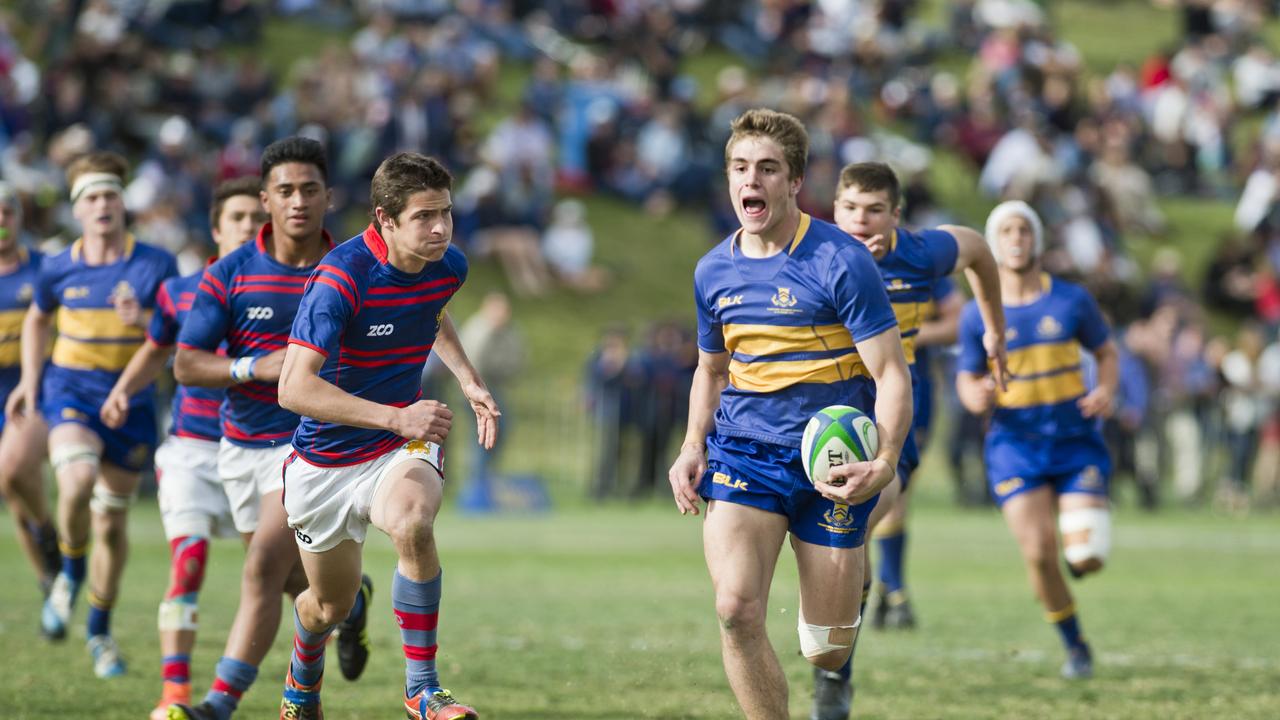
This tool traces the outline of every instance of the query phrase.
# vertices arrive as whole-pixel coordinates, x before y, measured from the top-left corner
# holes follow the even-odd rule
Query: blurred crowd
[[[609,194],[659,217],[685,205],[706,213],[712,240],[735,227],[721,171],[730,118],[763,104],[799,115],[810,131],[811,155],[800,205],[817,216],[829,216],[839,168],[849,162],[883,158],[903,177],[908,226],[981,220],[981,208],[947,207],[940,198],[958,195],[929,171],[941,146],[968,165],[987,200],[1026,199],[1042,214],[1051,239],[1047,267],[1085,280],[1109,309],[1127,350],[1125,407],[1110,431],[1143,488],[1169,473],[1179,498],[1202,498],[1206,477],[1223,477],[1225,503],[1240,505],[1248,489],[1272,494],[1280,461],[1279,383],[1270,364],[1280,314],[1280,61],[1261,38],[1279,3],[1261,0],[1152,0],[1180,22],[1178,41],[1133,65],[1098,68],[1054,30],[1058,3],[1023,0],[949,0],[941,23],[925,24],[917,0],[15,0],[0,8],[0,173],[23,197],[30,243],[56,247],[72,236],[62,168],[89,148],[119,149],[139,162],[125,192],[135,233],[178,254],[184,272],[195,270],[212,250],[206,228],[209,190],[219,180],[254,173],[264,144],[296,132],[328,146],[336,214],[362,213],[367,183],[380,159],[402,148],[436,154],[454,170],[457,238],[473,258],[499,266],[515,296],[535,298],[560,287],[586,295],[606,291],[616,270],[601,264],[582,194]],[[659,477],[668,438],[655,439],[653,428],[680,421],[686,398],[647,391],[650,387],[683,387],[693,353],[688,329],[660,323],[634,348],[622,328],[606,336],[586,375],[606,451],[638,431],[641,477]],[[1212,260],[1200,288],[1188,283],[1179,255],[1169,248],[1140,263],[1170,230],[1157,198],[1167,194],[1238,201],[1233,225],[1210,239]],[[1234,338],[1215,337],[1210,312],[1253,318]],[[293,33],[268,33],[267,19],[294,17]],[[688,71],[708,56],[719,64],[699,83]],[[512,80],[521,84],[514,108],[508,109]]]

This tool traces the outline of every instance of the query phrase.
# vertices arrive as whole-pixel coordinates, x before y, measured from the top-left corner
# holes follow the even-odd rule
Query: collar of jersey
[[[809,228],[811,223],[811,218],[809,214],[801,212],[801,218],[792,241],[786,252],[790,256],[801,243]],[[740,241],[743,230],[740,228],[734,233],[730,247],[731,258],[735,256],[736,248]]]
[[[274,260],[276,259],[267,251],[265,240],[266,237],[273,234],[272,222],[267,221],[260,229],[254,242],[257,249],[260,253]],[[327,229],[322,229],[322,235],[330,251],[337,246]]]
[[[124,248],[122,260],[126,260],[130,259],[134,251],[136,243],[134,236],[130,233],[125,233]],[[79,237],[71,246],[71,258],[73,262],[82,262],[82,253],[83,237]]]

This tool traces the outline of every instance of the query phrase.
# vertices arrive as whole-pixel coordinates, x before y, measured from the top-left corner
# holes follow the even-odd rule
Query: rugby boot
[[[466,718],[475,719],[479,718],[477,711],[456,701],[448,690],[428,688],[415,696],[405,698],[406,715],[409,720],[461,720]]]
[[[339,667],[344,678],[350,682],[359,678],[367,664],[370,652],[370,643],[367,632],[367,621],[371,605],[373,586],[371,578],[366,574],[362,576],[359,592],[363,597],[363,610],[358,617],[349,617],[338,624],[336,632],[337,639]]]
[[[114,638],[109,635],[96,635],[88,639],[87,645],[93,659],[95,675],[101,679],[109,679],[123,675],[126,671],[126,663],[121,655],[119,647]]]
[[[849,720],[854,693],[852,681],[845,679],[837,672],[832,672],[814,667],[814,700],[810,720]]]
[[[888,594],[882,603],[886,606],[884,620],[884,627],[892,629],[915,629],[916,621],[911,603],[904,589]]]
[[[206,701],[194,706],[183,703],[176,703],[168,706],[165,720],[219,720],[219,715],[212,705]]]
[[[163,682],[162,697],[150,714],[148,720],[169,720],[168,710],[171,705],[189,705],[191,701],[191,684],[169,681]]]
[[[302,686],[294,681],[291,668],[286,677],[280,711],[280,720],[323,720],[323,713],[320,700],[320,691],[321,681],[317,681],[313,686]]]
[[[71,616],[80,586],[64,573],[59,573],[54,580],[42,609],[41,618],[41,630],[45,637],[58,642],[66,637],[66,626]]]
[[[1069,650],[1067,658],[1061,669],[1061,676],[1065,679],[1071,680],[1090,679],[1093,675],[1093,666],[1091,652],[1087,645],[1082,644]]]

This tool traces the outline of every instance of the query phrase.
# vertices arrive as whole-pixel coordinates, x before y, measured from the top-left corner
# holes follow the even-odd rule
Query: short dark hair
[[[764,108],[748,109],[731,122],[731,135],[725,147],[725,162],[727,166],[731,159],[730,151],[739,140],[752,136],[761,136],[770,138],[780,146],[788,166],[790,179],[803,177],[806,171],[808,152],[808,136],[802,122],[793,115]]]
[[[252,197],[256,200],[260,198],[261,184],[260,178],[252,176],[246,176],[221,182],[213,189],[210,217],[210,229],[217,227],[223,208],[227,200],[233,197],[242,195]]]
[[[294,163],[311,164],[319,170],[323,180],[327,183],[327,156],[324,146],[316,140],[299,136],[293,136],[274,142],[265,149],[262,154],[260,175],[264,182],[273,168],[281,164]]]
[[[400,152],[385,159],[376,170],[370,185],[370,207],[373,214],[379,206],[392,217],[398,217],[405,208],[411,195],[428,190],[449,191],[452,187],[452,174],[435,158],[412,152]]]
[[[900,183],[895,173],[889,165],[881,162],[862,162],[848,164],[841,170],[837,192],[841,192],[850,187],[856,187],[865,192],[877,192],[884,191],[888,192],[891,209],[898,209],[901,198],[901,190]]]

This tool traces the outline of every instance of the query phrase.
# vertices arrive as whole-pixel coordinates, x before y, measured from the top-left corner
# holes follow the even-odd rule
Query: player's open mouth
[[[742,201],[743,212],[747,217],[756,218],[763,216],[766,210],[767,206],[766,202],[762,199],[758,198],[744,198]]]

